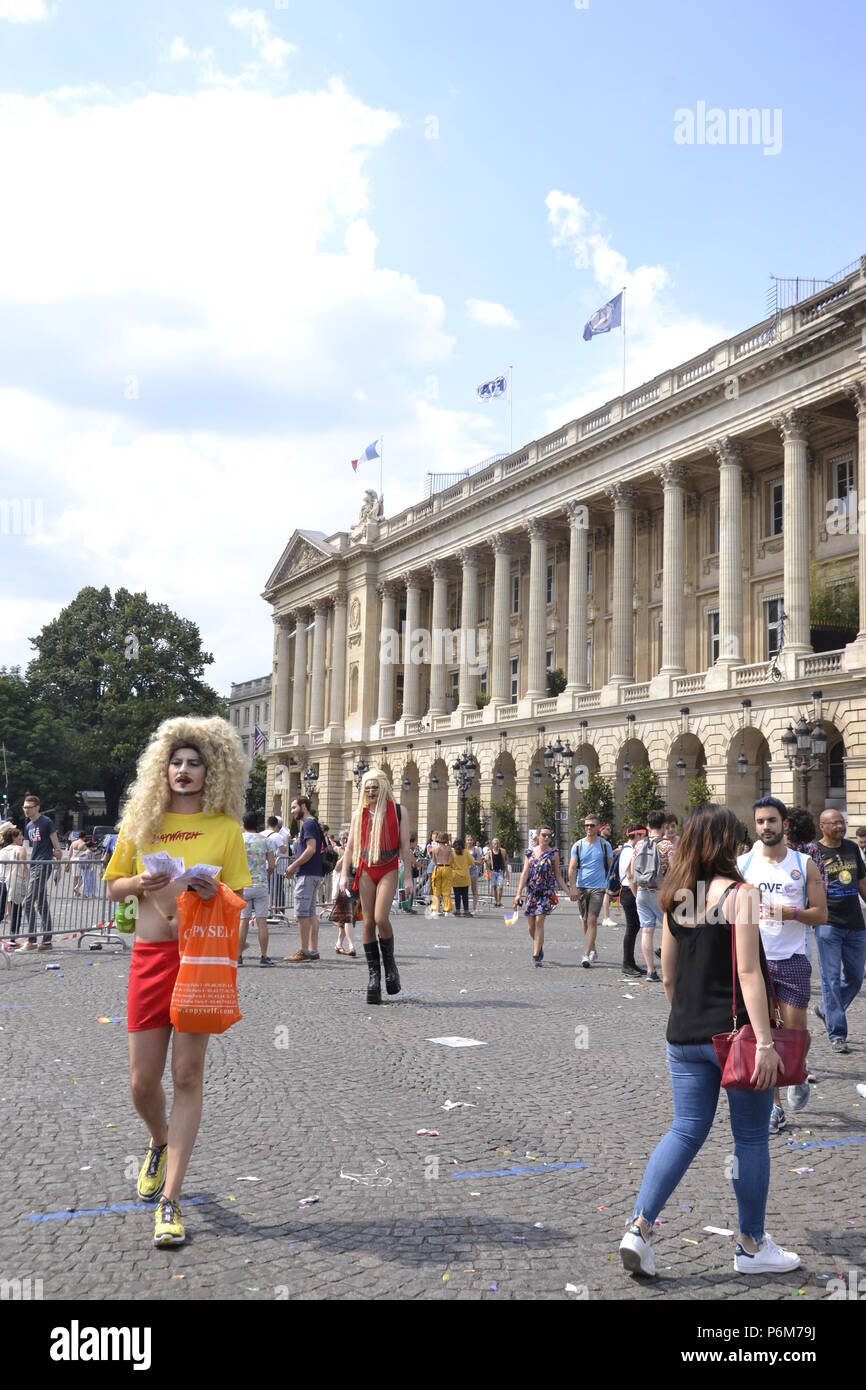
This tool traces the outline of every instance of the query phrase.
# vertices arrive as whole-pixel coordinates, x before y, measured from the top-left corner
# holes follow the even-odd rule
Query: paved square
[[[0,1010],[6,1218],[0,1238],[0,1277],[41,1278],[47,1298],[568,1298],[572,1297],[821,1299],[826,1279],[864,1265],[865,1144],[866,1108],[854,1088],[865,1077],[863,998],[851,1009],[851,1056],[834,1057],[817,1022],[811,1059],[819,1084],[799,1127],[771,1139],[772,1177],[767,1224],[776,1239],[801,1253],[802,1268],[790,1275],[753,1282],[734,1275],[732,1242],[702,1229],[736,1227],[736,1208],[725,1168],[732,1146],[724,1097],[709,1141],[662,1215],[656,1241],[657,1281],[642,1283],[623,1275],[616,1250],[649,1153],[670,1123],[672,1104],[663,1048],[667,1009],[662,987],[621,979],[620,930],[599,928],[600,963],[583,971],[576,910],[561,905],[548,927],[544,969],[533,969],[523,917],[513,929],[491,912],[467,921],[399,916],[397,955],[405,992],[386,1008],[366,1007],[366,964],[333,954],[335,928],[322,926],[320,964],[281,964],[298,942],[295,929],[274,928],[271,951],[280,968],[261,971],[252,952],[238,978],[244,1021],[209,1046],[203,1123],[187,1177],[183,1205],[188,1244],[171,1252],[152,1248],[152,1210],[136,1210],[135,1180],[147,1137],[128,1097],[125,1004],[129,954],[83,949],[21,958],[0,971]],[[455,1036],[483,1041],[485,1047],[449,1048],[427,1040]],[[298,1203],[315,1194],[320,1202],[302,1211]]]

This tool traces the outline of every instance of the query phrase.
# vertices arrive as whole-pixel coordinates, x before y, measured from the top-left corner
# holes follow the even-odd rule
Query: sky
[[[296,527],[332,533],[355,524],[366,486],[378,486],[378,464],[353,474],[349,460],[383,437],[385,513],[392,515],[425,495],[428,472],[455,472],[509,448],[508,407],[476,400],[476,385],[512,366],[514,449],[620,394],[624,351],[620,330],[583,342],[586,319],[625,285],[628,390],[764,318],[769,275],[828,277],[866,252],[866,182],[862,177],[862,75],[866,14],[859,0],[766,0],[700,8],[687,0],[533,0],[343,0],[279,0],[260,7],[190,0],[0,0],[0,507],[0,665],[27,665],[33,636],[86,584],[141,590],[198,623],[218,690],[270,670],[273,626],[260,592]],[[745,106],[764,113],[756,142],[738,140],[726,113]]]

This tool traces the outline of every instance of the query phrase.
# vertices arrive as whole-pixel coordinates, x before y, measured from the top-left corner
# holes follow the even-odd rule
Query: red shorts
[[[362,861],[358,869],[353,887],[356,892],[363,872],[367,874],[376,886],[387,874],[397,871],[399,866],[399,857],[395,855],[392,859],[370,866],[366,861]]]
[[[177,940],[157,942],[144,942],[136,940],[133,949],[128,988],[128,1033],[171,1027],[170,1006],[174,986],[179,967],[179,949]]]

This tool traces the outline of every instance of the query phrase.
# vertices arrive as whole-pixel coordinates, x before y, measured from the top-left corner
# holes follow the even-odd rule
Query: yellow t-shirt
[[[469,853],[465,848],[461,853],[454,852],[453,881],[453,888],[470,887],[470,866],[471,858]]]
[[[121,827],[117,844],[104,874],[106,881],[131,876],[145,871],[141,855],[166,850],[172,857],[183,858],[187,868],[201,863],[221,865],[220,880],[235,892],[252,884],[240,825],[230,817],[221,815],[167,813],[164,817],[162,833],[155,842],[138,852]]]

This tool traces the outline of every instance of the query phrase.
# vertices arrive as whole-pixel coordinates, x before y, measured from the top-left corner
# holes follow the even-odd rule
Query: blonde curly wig
[[[240,822],[244,813],[247,772],[240,737],[225,719],[217,716],[208,718],[179,716],[166,720],[158,727],[138,761],[136,778],[127,794],[121,816],[122,830],[140,853],[158,839],[171,797],[168,781],[168,769],[171,757],[178,748],[193,747],[198,749],[205,764],[206,772],[202,810],[204,814],[224,814]]]

